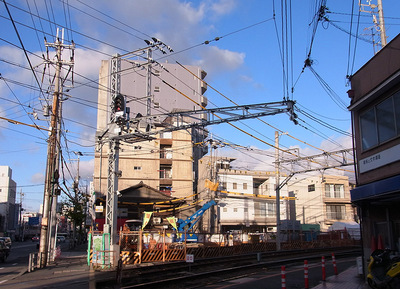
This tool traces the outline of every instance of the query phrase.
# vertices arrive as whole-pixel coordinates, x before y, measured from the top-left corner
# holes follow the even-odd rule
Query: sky
[[[279,131],[279,147],[286,150],[298,149],[300,157],[352,148],[350,112],[346,109],[350,102],[346,92],[350,89],[349,78],[379,50],[379,40],[371,12],[359,12],[358,1],[338,0],[325,1],[219,0],[188,1],[174,0],[127,1],[119,0],[58,0],[8,1],[0,0],[0,9],[0,140],[0,166],[11,166],[13,179],[17,184],[18,203],[22,199],[23,208],[28,211],[38,211],[43,198],[47,151],[47,132],[34,127],[49,128],[49,119],[43,115],[43,107],[52,97],[50,84],[55,72],[54,66],[45,64],[44,58],[54,59],[55,53],[51,46],[47,55],[44,39],[54,44],[57,28],[64,28],[64,44],[75,43],[73,82],[71,86],[71,73],[62,72],[66,78],[62,108],[63,120],[62,148],[63,162],[62,182],[70,189],[79,168],[81,190],[86,190],[93,175],[97,113],[98,78],[101,60],[108,60],[117,53],[122,54],[146,47],[145,41],[155,37],[171,47],[175,52],[164,55],[156,51],[153,56],[156,61],[200,66],[206,72],[208,108],[274,102],[290,99],[296,102],[297,125],[292,122],[287,114],[283,114],[236,122],[237,129],[227,123],[208,127],[213,139],[223,144],[213,154],[237,158],[233,165],[241,169],[269,170],[273,168],[274,139],[275,131]],[[399,0],[382,0],[388,43],[400,32]],[[331,173],[352,175],[352,168],[348,166],[346,171],[338,170]],[[71,53],[64,48],[63,57],[67,61]],[[323,15],[317,13],[321,4],[325,7]],[[280,158],[285,159],[289,155],[282,152]],[[291,2],[291,6],[280,2]]]

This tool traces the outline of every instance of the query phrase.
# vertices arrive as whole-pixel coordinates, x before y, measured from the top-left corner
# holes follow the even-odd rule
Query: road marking
[[[7,282],[9,280],[2,280],[1,282],[0,280],[0,284],[3,283]]]
[[[13,263],[12,266],[14,266],[18,265],[18,263]]]

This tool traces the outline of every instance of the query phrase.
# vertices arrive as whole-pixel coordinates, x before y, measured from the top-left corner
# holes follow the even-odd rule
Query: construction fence
[[[139,264],[147,262],[158,262],[181,261],[186,260],[186,255],[192,255],[196,259],[218,257],[272,251],[276,251],[276,241],[267,237],[265,234],[204,234],[197,233],[198,242],[176,242],[176,240],[189,239],[190,236],[181,235],[173,231],[153,231],[121,232],[119,241],[120,249],[120,257],[124,265],[133,264]],[[311,241],[296,240],[281,242],[281,250],[289,250],[315,248],[322,248],[356,246],[360,244],[359,240],[355,240],[342,235],[329,234],[323,238]]]

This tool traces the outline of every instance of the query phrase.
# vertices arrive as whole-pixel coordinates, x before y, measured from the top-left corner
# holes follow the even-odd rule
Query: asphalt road
[[[29,254],[38,252],[37,246],[38,242],[27,241],[23,242],[13,242],[11,249],[10,254],[7,259],[4,263],[0,263],[0,285],[4,284],[9,280],[16,278],[23,272],[27,271],[29,260]],[[61,244],[62,249],[68,247],[68,242]]]
[[[15,278],[22,272],[26,270],[28,265],[29,259],[29,254],[37,251],[36,247],[36,243],[29,241],[24,242],[13,242],[11,249],[10,254],[7,259],[4,263],[0,263],[0,285],[11,279]]]

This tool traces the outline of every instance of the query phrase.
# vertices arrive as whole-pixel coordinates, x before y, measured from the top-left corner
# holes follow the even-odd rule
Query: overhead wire
[[[175,62],[178,64],[187,71],[201,81],[206,85],[215,91],[226,99],[232,103],[236,105],[240,105],[226,96],[216,89],[214,87],[204,80],[198,77],[185,67],[181,64],[179,62]],[[326,151],[322,149],[312,145],[305,141],[303,141],[289,134],[286,134],[290,137],[304,144],[323,152],[327,152]],[[282,130],[270,124],[259,118],[255,118],[257,119],[263,123],[267,125],[280,132],[280,133],[284,133]],[[308,128],[304,127],[305,128],[309,131],[312,131]],[[281,149],[281,151],[286,151]],[[271,146],[274,147],[275,149],[275,146]]]
[[[216,41],[219,41],[215,39],[213,39]],[[209,43],[204,43],[207,44]],[[228,33],[227,35],[229,35]]]

